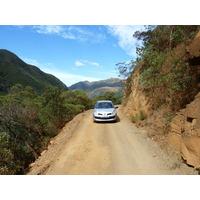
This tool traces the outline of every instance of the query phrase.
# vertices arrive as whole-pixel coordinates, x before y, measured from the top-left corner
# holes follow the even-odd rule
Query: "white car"
[[[104,121],[102,122],[111,121],[116,121],[117,119],[117,114],[116,109],[119,107],[115,107],[112,102],[113,101],[106,100],[102,100],[97,102],[94,108],[93,117],[94,122],[100,122]]]

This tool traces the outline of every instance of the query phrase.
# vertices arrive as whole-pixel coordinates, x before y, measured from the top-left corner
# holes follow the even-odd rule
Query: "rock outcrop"
[[[124,114],[128,117],[136,115],[139,111],[139,110],[143,110],[146,113],[148,113],[149,107],[148,103],[148,99],[145,95],[145,94],[142,89],[141,91],[140,79],[140,75],[139,70],[141,68],[136,68],[134,71],[134,73],[131,79],[131,86],[130,91],[131,91],[128,97],[124,98],[123,105],[123,110]]]
[[[183,109],[178,112],[170,124],[170,131],[168,135],[168,139],[170,146],[171,146],[180,152],[183,158],[188,164],[197,168],[200,166],[200,91],[195,97],[195,99]],[[192,74],[194,80],[195,78],[197,81],[196,89],[199,91],[200,87],[200,31],[194,39],[186,48],[186,53],[188,57],[188,61],[190,65],[194,69]]]
[[[200,94],[199,92],[197,96],[196,94],[195,100],[186,106],[186,108],[179,111],[170,124],[170,128],[171,128],[170,132],[168,135],[168,139],[170,146],[181,152],[183,158],[188,164],[193,166],[196,167],[200,166]]]

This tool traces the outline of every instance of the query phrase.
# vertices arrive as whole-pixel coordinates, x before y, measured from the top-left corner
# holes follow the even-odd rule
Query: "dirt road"
[[[162,151],[159,150],[157,145],[151,140],[146,138],[141,130],[135,127],[134,124],[124,117],[119,108],[118,111],[118,115],[121,121],[114,123],[93,123],[92,116],[92,110],[86,112],[78,119],[73,120],[74,129],[69,127],[63,130],[64,135],[67,131],[72,133],[65,143],[64,141],[60,150],[53,154],[50,152],[59,145],[58,138],[53,147],[46,152],[32,165],[32,168],[29,174],[67,175],[134,175],[143,174],[141,175],[150,174],[172,174],[176,173],[173,168],[169,169],[169,165],[166,164],[166,160],[162,159]],[[74,124],[78,120],[78,124]],[[60,138],[60,141],[65,140]]]

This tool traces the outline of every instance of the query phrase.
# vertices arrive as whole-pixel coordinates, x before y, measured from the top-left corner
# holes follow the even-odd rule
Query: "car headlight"
[[[116,115],[116,111],[114,110],[111,115]]]

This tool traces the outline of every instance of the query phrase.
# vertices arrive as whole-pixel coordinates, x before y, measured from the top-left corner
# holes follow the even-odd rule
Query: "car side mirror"
[[[119,107],[117,106],[114,108],[117,109]]]

